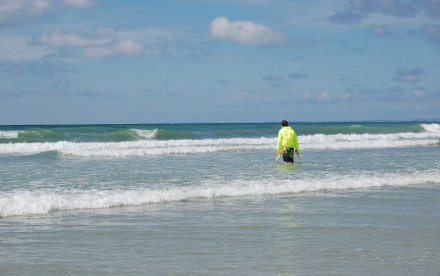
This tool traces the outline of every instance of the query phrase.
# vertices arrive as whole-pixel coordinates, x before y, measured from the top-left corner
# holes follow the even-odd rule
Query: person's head
[[[285,126],[288,126],[288,122],[286,120],[282,120],[281,125],[282,123],[283,128]]]

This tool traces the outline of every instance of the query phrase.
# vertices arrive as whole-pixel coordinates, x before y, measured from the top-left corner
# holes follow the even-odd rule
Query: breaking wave
[[[440,124],[421,124],[422,128],[426,131],[432,133],[440,133]]]
[[[157,127],[156,129],[150,130],[133,129],[139,137],[147,139],[152,139],[156,137],[158,131]]]
[[[325,178],[315,178],[280,180],[272,179],[248,181],[236,180],[226,184],[211,182],[205,183],[199,186],[173,187],[161,189],[153,189],[141,188],[130,190],[119,189],[111,190],[62,190],[14,191],[0,193],[0,217],[37,214],[44,214],[54,211],[107,208],[121,206],[137,206],[147,204],[169,202],[196,199],[209,199],[225,197],[232,197],[285,194],[322,191],[370,188],[388,186],[403,186],[439,183],[440,176],[438,172],[430,172],[406,174],[364,175],[351,176],[347,175],[330,175]]]
[[[118,142],[70,142],[66,141],[56,142],[32,143],[6,143],[0,144],[0,154],[28,155],[51,151],[55,151],[63,155],[67,155],[85,157],[123,157],[157,155],[174,154],[185,154],[204,153],[228,151],[252,151],[271,150],[275,148],[277,140],[276,138],[263,138],[240,138],[218,139],[182,140],[162,140],[148,139],[132,141]],[[439,140],[440,134],[436,132],[424,132],[422,133],[373,134],[342,134],[328,135],[320,134],[299,136],[300,150],[305,149],[313,149],[324,150],[380,148],[388,148],[422,146],[437,145]],[[153,137],[156,131],[141,133],[146,138]]]
[[[18,138],[19,131],[0,131],[0,139],[13,139]]]

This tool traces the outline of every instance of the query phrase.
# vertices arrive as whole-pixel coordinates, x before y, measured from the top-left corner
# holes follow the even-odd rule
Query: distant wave
[[[204,124],[194,125],[192,124],[176,126],[170,125],[161,125],[159,128],[152,125],[139,125],[135,128],[128,125],[115,125],[89,126],[85,125],[71,126],[39,126],[26,128],[12,129],[12,128],[0,130],[0,143],[37,143],[69,141],[70,142],[127,142],[147,140],[193,140],[216,139],[244,138],[243,139],[264,137],[269,138],[276,137],[279,126],[271,124],[258,124],[254,125],[240,124]],[[419,133],[423,133],[440,134],[440,124],[434,123],[417,124],[415,123],[361,123],[349,124],[337,123],[333,124],[325,123],[311,123],[309,124],[300,124],[295,127],[297,133],[305,137],[317,135],[367,135]]]
[[[27,191],[13,191],[0,193],[0,217],[37,214],[44,214],[54,211],[106,208],[120,206],[135,206],[147,204],[196,199],[211,199],[216,198],[261,195],[270,195],[334,190],[357,189],[390,186],[402,186],[439,183],[440,176],[438,172],[430,172],[406,174],[364,175],[351,176],[347,175],[329,175],[325,178],[319,177],[299,179],[280,180],[276,179],[256,180],[252,181],[236,180],[226,184],[213,182],[204,183],[198,186],[174,187],[159,189],[152,189],[140,188],[132,190],[71,190],[59,191],[49,190]]]
[[[0,144],[0,154],[32,154],[50,151],[56,151],[62,154],[75,156],[92,157],[123,157],[153,155],[174,154],[197,153],[204,153],[220,151],[257,150],[272,148],[275,140],[271,138],[249,139],[234,138],[232,139],[216,139],[194,140],[167,140],[163,141],[153,140],[148,140],[128,142],[110,142],[106,143],[96,142],[84,142],[78,143],[65,141],[50,143],[20,143]]]
[[[276,138],[263,138],[239,138],[217,139],[183,140],[159,140],[149,139],[124,142],[69,142],[65,141],[57,142],[31,143],[6,143],[0,144],[0,154],[6,154],[27,155],[51,151],[55,151],[63,155],[67,155],[85,157],[122,157],[156,155],[175,154],[187,154],[217,152],[228,151],[251,151],[270,150],[275,148],[277,140]],[[439,143],[440,134],[436,132],[424,132],[422,133],[373,134],[340,134],[328,135],[320,134],[299,136],[300,150],[305,149],[317,149],[321,150],[330,149],[336,150],[341,149],[389,148],[419,146],[435,145]]]
[[[65,137],[51,130],[39,129],[37,130],[22,130],[0,131],[0,139],[20,139],[29,141],[42,140],[60,139],[65,138]]]
[[[422,128],[426,131],[432,133],[440,133],[440,124],[421,124]]]
[[[134,130],[136,132],[139,137],[147,139],[151,139],[156,137],[158,131],[157,127],[156,129],[151,130],[135,129],[131,129]]]
[[[152,130],[134,129],[124,129],[126,130],[116,131],[106,132],[99,135],[99,140],[103,140],[107,142],[115,142],[134,141],[146,139],[151,139],[155,138],[157,131],[157,129]]]
[[[18,138],[19,131],[0,131],[0,139],[13,139]]]
[[[320,134],[301,136],[301,143],[304,145],[303,148],[314,149],[352,149],[375,148],[392,148],[399,147],[422,146],[433,145],[438,144],[438,140],[440,136],[440,133],[407,133],[385,134],[342,134],[326,135]]]
[[[85,157],[123,157],[174,154],[186,154],[231,151],[247,151],[274,150],[277,141],[275,137],[270,138],[264,137],[201,139],[193,138],[194,133],[182,131],[169,131],[158,129],[139,129],[135,128],[116,131],[112,128],[101,131],[99,140],[94,142],[98,128],[94,128],[93,138],[83,135],[82,139],[91,141],[57,141],[61,138],[71,136],[64,130],[55,130],[39,129],[24,131],[0,131],[0,138],[7,142],[0,143],[0,154],[27,155],[48,152],[56,152],[60,155],[67,155]],[[342,149],[387,148],[419,146],[425,146],[439,144],[440,124],[420,124],[421,132],[410,132],[379,134],[366,133],[362,134],[320,134],[300,135],[298,139],[300,144],[300,149],[316,149],[320,150],[331,149],[337,150]],[[175,139],[188,136],[188,139],[177,139]]]
[[[103,128],[82,127],[74,128],[69,129],[64,128],[44,129],[18,130],[14,130],[0,131],[0,139],[12,140],[13,139],[25,142],[46,142],[74,140],[89,140],[110,141],[116,142],[123,141],[132,141],[146,139],[151,139],[155,138],[158,131],[158,129],[149,130],[139,129],[127,129],[121,130],[108,128],[102,129]]]

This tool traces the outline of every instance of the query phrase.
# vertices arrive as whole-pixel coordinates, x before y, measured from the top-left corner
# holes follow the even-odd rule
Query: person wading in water
[[[297,136],[295,132],[292,127],[289,126],[287,121],[283,119],[282,123],[282,127],[279,131],[278,136],[277,151],[276,158],[277,156],[277,159],[281,152],[282,149],[283,153],[283,159],[285,163],[293,163],[294,161],[294,151],[295,151],[299,159],[299,150],[298,145]]]

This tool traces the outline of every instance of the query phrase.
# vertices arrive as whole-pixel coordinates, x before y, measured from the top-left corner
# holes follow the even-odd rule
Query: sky
[[[111,0],[0,0],[0,124],[78,124],[125,123],[246,122],[310,121],[409,120],[440,120],[440,0],[229,0],[163,0],[159,1]]]

